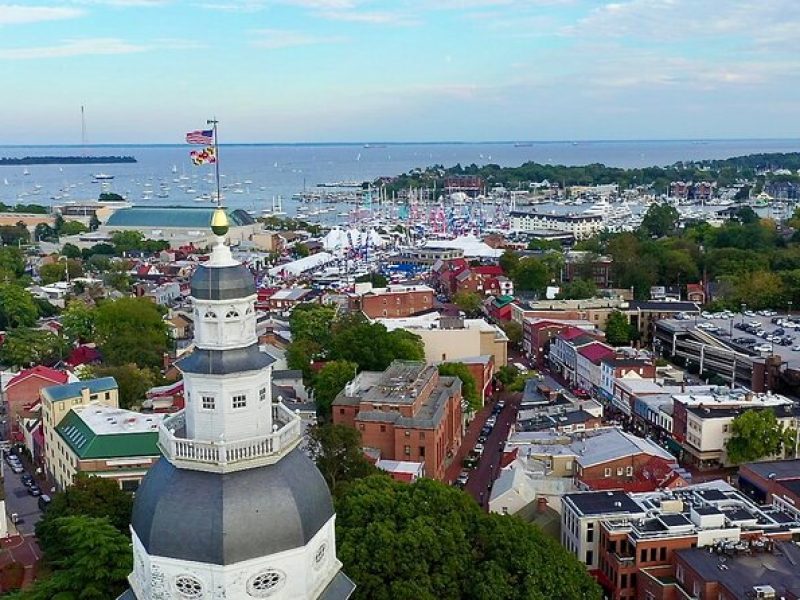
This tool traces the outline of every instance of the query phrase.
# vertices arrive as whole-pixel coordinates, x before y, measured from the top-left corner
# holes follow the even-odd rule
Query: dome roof
[[[330,494],[323,478],[310,459],[296,448],[274,465],[224,474],[178,469],[163,457],[150,469],[136,493],[131,524],[148,554],[210,564],[227,565],[305,546],[334,513]]]
[[[243,298],[256,294],[254,277],[248,268],[243,265],[238,264],[224,267],[210,267],[202,265],[196,269],[191,279],[191,294],[195,299],[206,300],[230,300]]]

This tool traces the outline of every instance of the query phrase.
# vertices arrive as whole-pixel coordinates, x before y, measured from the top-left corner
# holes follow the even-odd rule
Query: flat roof
[[[607,491],[572,493],[564,495],[564,500],[571,502],[582,515],[597,515],[619,513],[642,513],[646,512],[643,507],[633,500],[627,492],[616,490],[618,491]]]

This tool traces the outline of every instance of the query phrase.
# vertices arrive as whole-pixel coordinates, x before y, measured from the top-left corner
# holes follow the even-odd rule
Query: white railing
[[[273,409],[273,422],[280,427],[270,434],[233,441],[207,441],[187,439],[180,436],[185,434],[185,412],[181,411],[166,418],[159,424],[159,445],[166,458],[180,466],[211,471],[233,471],[263,464],[270,464],[275,462],[294,448],[302,437],[302,425],[300,417],[281,404],[277,404]]]

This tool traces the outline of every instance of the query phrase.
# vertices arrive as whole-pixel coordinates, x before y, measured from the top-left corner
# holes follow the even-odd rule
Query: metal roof
[[[153,415],[148,416],[110,407],[94,405],[71,409],[56,428],[58,434],[80,459],[97,459],[148,456],[158,456],[160,452],[157,446],[158,434],[157,428],[160,417]]]
[[[90,394],[98,393],[104,391],[116,390],[118,387],[116,380],[112,377],[105,377],[96,379],[89,380],[60,385],[45,387],[42,391],[47,398],[51,401],[61,401],[82,396],[82,390],[87,389]]]
[[[109,218],[105,227],[111,229],[115,227],[162,228],[176,228],[210,230],[210,225],[215,206],[202,207],[172,206],[163,207],[155,206],[135,206],[117,209]],[[233,210],[228,209],[227,213],[231,227],[250,225],[256,222],[244,211],[239,209]]]

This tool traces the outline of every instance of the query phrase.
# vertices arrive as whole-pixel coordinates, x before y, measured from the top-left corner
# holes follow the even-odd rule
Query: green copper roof
[[[210,229],[212,217],[216,207],[213,204],[209,206],[194,207],[174,206],[170,207],[138,206],[123,208],[115,211],[109,218],[106,224],[108,228],[120,227],[155,228],[166,227],[200,229]],[[228,209],[227,214],[231,227],[249,225],[255,222],[248,213],[240,209],[232,210]]]
[[[110,433],[100,434],[96,432],[81,418],[80,414],[74,410],[70,410],[55,430],[80,459],[99,459],[150,456],[158,456],[160,452],[157,446],[158,434],[157,428],[151,431],[124,433]]]
[[[61,401],[73,398],[80,397],[84,388],[88,389],[90,394],[118,389],[117,381],[112,377],[104,377],[95,379],[60,385],[45,387],[42,391],[50,401]]]

